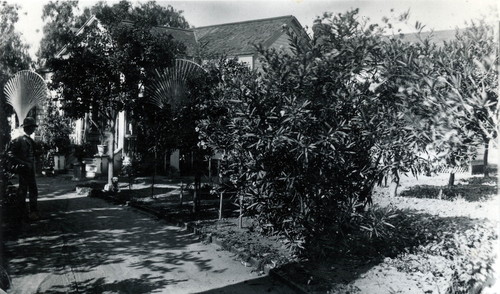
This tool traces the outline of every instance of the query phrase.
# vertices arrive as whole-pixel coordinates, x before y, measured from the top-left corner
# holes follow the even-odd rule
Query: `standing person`
[[[19,184],[17,196],[17,204],[22,218],[27,218],[33,221],[39,220],[38,205],[37,206],[38,191],[35,176],[35,142],[30,136],[36,129],[37,125],[34,119],[30,117],[24,119],[22,126],[25,134],[12,140],[9,145],[7,152],[7,155],[11,161],[16,167],[16,171],[19,177]],[[26,206],[26,195],[29,190],[29,215]]]

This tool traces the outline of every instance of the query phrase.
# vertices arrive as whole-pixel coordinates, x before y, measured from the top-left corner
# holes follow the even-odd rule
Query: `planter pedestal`
[[[65,170],[65,157],[64,155],[56,154],[54,156],[53,154],[54,162],[54,171],[56,172]]]
[[[85,169],[85,177],[88,178],[94,178],[103,174],[107,174],[108,170],[108,156],[97,156],[96,154],[96,156],[92,158],[88,158],[84,159]]]
[[[85,171],[84,169],[85,165],[83,165],[79,162],[75,162],[73,166],[73,176],[72,180],[77,181],[83,180]]]
[[[96,155],[100,157],[108,155],[107,154],[107,145],[97,145],[98,154]]]
[[[96,172],[97,168],[94,162],[93,158],[85,158],[83,161],[84,165],[85,177],[88,178],[95,178],[96,176]]]

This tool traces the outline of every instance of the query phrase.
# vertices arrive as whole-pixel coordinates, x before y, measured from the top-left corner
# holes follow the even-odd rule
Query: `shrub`
[[[436,156],[428,154],[437,136],[446,158],[450,159],[447,164],[456,165],[467,159],[469,152],[476,142],[467,139],[466,133],[454,136],[456,124],[442,124],[437,119],[457,109],[448,109],[446,101],[436,107],[431,93],[447,90],[438,83],[441,68],[436,66],[442,53],[435,44],[424,38],[417,44],[406,43],[399,36],[384,36],[384,28],[359,22],[356,9],[340,15],[327,14],[316,20],[313,29],[314,35],[311,46],[304,45],[293,33],[289,34],[292,46],[292,51],[266,50],[260,47],[262,70],[254,73],[231,59],[208,69],[214,79],[206,81],[214,85],[199,93],[206,99],[197,105],[207,117],[199,120],[200,147],[222,153],[221,176],[229,178],[237,191],[238,203],[246,214],[256,214],[264,231],[278,232],[287,236],[292,247],[299,250],[314,247],[322,235],[331,233],[346,234],[363,214],[364,207],[371,202],[372,188],[385,177],[392,176],[397,183],[400,173],[418,174],[429,171],[429,163]]]
[[[303,48],[296,39],[293,53],[260,50],[264,57],[264,69],[261,73],[252,72],[231,60],[223,63],[218,70],[219,82],[204,106],[210,116],[198,124],[203,146],[223,153],[222,176],[229,177],[247,214],[255,213],[264,231],[282,233],[289,238],[291,246],[297,250],[303,250],[312,245],[321,235],[331,231],[341,232],[349,229],[348,225],[371,199],[371,191],[380,175],[380,171],[372,153],[377,137],[375,130],[366,114],[374,111],[368,88],[368,82],[358,80],[354,74],[363,72],[373,56],[369,52],[377,37],[371,34],[374,28],[364,28],[355,22],[346,22],[342,19],[334,19],[335,24],[343,27],[334,32],[333,25],[327,38],[335,33],[350,34],[339,36],[347,40],[338,44],[344,48],[334,48],[322,46],[310,50]],[[367,54],[358,53],[366,50]]]

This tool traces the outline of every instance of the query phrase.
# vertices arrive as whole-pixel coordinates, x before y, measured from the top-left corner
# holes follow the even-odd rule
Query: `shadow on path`
[[[130,208],[123,206],[112,206],[99,199],[84,197],[73,192],[69,193],[71,184],[58,184],[53,181],[41,184],[39,206],[43,220],[15,228],[17,235],[6,236],[6,255],[8,262],[8,270],[13,279],[14,288],[12,293],[67,293],[68,291],[78,293],[102,293],[107,291],[125,293],[150,293],[165,287],[185,282],[198,275],[221,275],[228,271],[224,263],[213,260],[220,257],[206,250],[216,251],[201,244],[193,234],[154,220],[150,216],[138,213]]]

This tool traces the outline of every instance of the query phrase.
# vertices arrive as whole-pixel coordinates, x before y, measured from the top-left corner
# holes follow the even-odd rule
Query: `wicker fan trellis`
[[[41,105],[48,95],[48,88],[43,78],[38,74],[32,71],[27,70],[23,70],[18,72],[11,78],[7,81],[4,87],[4,93],[6,97],[6,102],[12,106],[17,115],[18,120],[20,124],[24,121],[30,110],[37,105]]]
[[[160,108],[164,108],[169,104],[172,108],[176,108],[184,102],[186,95],[186,82],[189,76],[197,72],[204,72],[204,69],[198,64],[192,61],[183,59],[176,59],[175,64],[173,67],[166,68],[162,70],[156,70],[156,76],[154,81],[147,90],[148,95],[151,102],[152,103]]]

